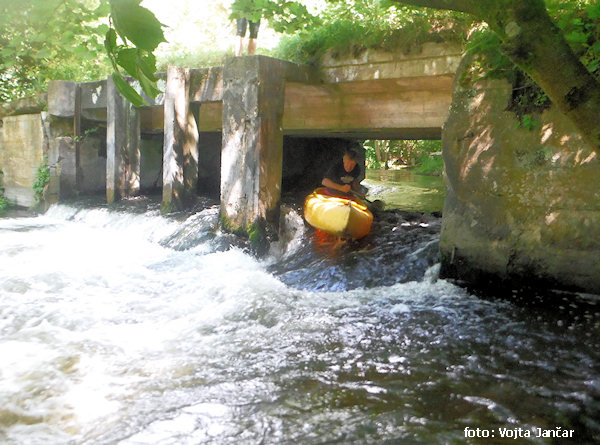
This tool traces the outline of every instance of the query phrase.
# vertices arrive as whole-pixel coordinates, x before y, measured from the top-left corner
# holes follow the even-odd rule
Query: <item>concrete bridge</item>
[[[72,176],[73,187],[77,188],[82,120],[106,122],[106,190],[108,203],[140,192],[140,134],[163,134],[162,167],[163,208],[168,211],[184,208],[194,197],[198,183],[198,164],[203,155],[199,149],[203,135],[217,132],[222,134],[220,166],[220,193],[222,220],[230,230],[248,233],[258,221],[277,224],[282,178],[282,147],[284,135],[380,139],[439,139],[450,106],[453,79],[462,54],[461,46],[446,44],[424,44],[417,54],[396,54],[368,51],[353,59],[338,60],[326,56],[319,69],[261,56],[253,56],[228,59],[224,66],[199,69],[171,67],[162,75],[159,85],[164,92],[145,107],[135,108],[120,96],[111,80],[78,84],[73,82],[57,81],[51,83],[48,92],[48,113],[56,118],[73,119],[73,159],[75,172]]]

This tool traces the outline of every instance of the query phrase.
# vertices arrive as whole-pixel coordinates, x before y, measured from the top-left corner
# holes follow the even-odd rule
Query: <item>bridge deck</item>
[[[297,70],[286,74],[283,122],[283,133],[292,135],[398,139],[436,139],[441,137],[441,127],[446,118],[450,103],[453,78],[462,53],[460,46],[445,44],[426,44],[420,54],[399,55],[381,52],[366,52],[359,58],[338,60],[328,57],[319,69],[296,65]],[[223,66],[190,70],[190,103],[199,104],[199,131],[222,131]],[[83,116],[91,120],[106,121],[106,80],[81,83],[81,105]],[[70,82],[52,82],[49,93],[49,113],[60,116],[72,116],[74,94],[69,91],[75,86]],[[164,132],[164,93],[153,99],[146,98],[150,106],[140,108],[142,132]],[[166,73],[159,73],[159,87],[164,91],[166,87]]]

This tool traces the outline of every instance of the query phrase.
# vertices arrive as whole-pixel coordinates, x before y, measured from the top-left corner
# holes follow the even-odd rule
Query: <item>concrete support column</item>
[[[107,84],[107,164],[106,168],[107,180],[106,184],[107,202],[112,203],[124,197],[136,195],[139,191],[140,185],[140,117],[137,109],[119,93],[112,79],[108,77]]]
[[[75,108],[73,122],[74,145],[75,149],[75,160],[76,182],[76,189],[79,194],[82,190],[82,182],[83,182],[81,166],[81,141],[83,137],[82,128],[82,89],[80,84],[76,84],[75,104]]]
[[[51,191],[45,200],[47,204],[76,197],[81,190],[81,172],[79,159],[80,155],[81,123],[82,108],[81,103],[81,87],[78,83],[69,81],[50,81],[48,88],[48,111],[52,118],[41,114],[43,123],[47,149],[47,159],[50,170],[50,187]]]
[[[223,74],[223,108],[221,174],[221,224],[227,230],[249,236],[252,241],[259,240],[270,230],[275,231],[278,225],[281,188],[283,147],[282,118],[283,114],[285,74],[288,62],[269,58],[264,56],[234,57],[225,62]]]
[[[167,80],[164,104],[164,141],[163,164],[163,191],[162,206],[163,212],[182,209],[192,202],[195,195],[198,181],[198,128],[190,104],[190,70],[178,67],[169,67],[167,73]]]

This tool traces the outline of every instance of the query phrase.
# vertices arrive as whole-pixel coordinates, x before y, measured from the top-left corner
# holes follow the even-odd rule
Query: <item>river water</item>
[[[364,184],[370,188],[369,196],[373,199],[382,199],[386,204],[386,208],[391,209],[399,208],[406,210],[413,210],[431,212],[442,212],[446,191],[445,186],[441,177],[417,174],[411,169],[403,168],[390,170],[378,169],[367,169],[366,174],[366,180]]]
[[[372,234],[359,242],[341,244],[315,237],[292,204],[285,213],[285,234],[265,258],[256,259],[237,238],[217,231],[218,208],[205,201],[191,212],[161,217],[157,199],[137,198],[110,208],[95,202],[55,205],[45,215],[0,218],[0,444],[329,444],[598,443],[600,436],[600,318],[595,296],[562,295],[551,297],[517,294],[501,298],[473,294],[437,276],[440,218],[416,212],[386,211],[379,214]],[[534,437],[547,431],[573,431],[571,438]]]

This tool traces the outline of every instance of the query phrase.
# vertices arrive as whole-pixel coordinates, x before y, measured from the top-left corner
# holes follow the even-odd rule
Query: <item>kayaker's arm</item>
[[[355,180],[351,183],[351,185],[352,193],[356,195],[362,199],[365,199],[365,194],[361,189],[361,187],[359,181]]]
[[[326,177],[322,180],[322,185],[328,188],[334,189],[342,192],[346,193],[350,192],[351,188],[350,184],[346,184],[342,185],[338,184],[330,179]]]

